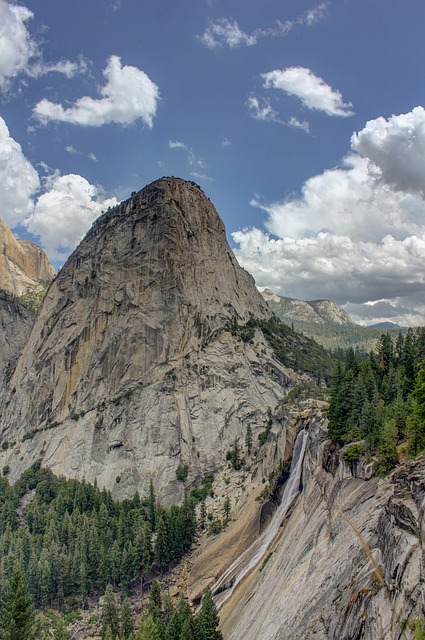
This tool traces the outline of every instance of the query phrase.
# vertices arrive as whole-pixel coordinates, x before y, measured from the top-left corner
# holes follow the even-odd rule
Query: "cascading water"
[[[281,502],[276,511],[268,527],[228,568],[216,582],[211,589],[217,607],[220,608],[231,595],[236,587],[242,580],[260,561],[265,555],[271,543],[278,532],[284,518],[290,507],[299,493],[300,482],[304,457],[308,434],[307,430],[303,430],[298,433],[294,446],[289,478],[285,486]]]

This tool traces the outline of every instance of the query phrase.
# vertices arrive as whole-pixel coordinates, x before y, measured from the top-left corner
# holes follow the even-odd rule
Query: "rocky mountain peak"
[[[227,242],[224,226],[213,205],[196,184],[175,178],[163,178],[151,184],[99,218],[50,286],[23,354],[19,360],[10,386],[15,392],[3,395],[3,438],[22,440],[27,452],[11,470],[12,477],[37,458],[59,474],[96,479],[119,495],[130,495],[137,488],[143,493],[154,474],[158,489],[164,497],[176,494],[175,467],[184,462],[198,475],[225,457],[223,452],[241,431],[245,414],[266,415],[268,406],[275,406],[287,377],[279,363],[270,364],[270,352],[262,344],[254,354],[252,346],[241,349],[238,339],[226,329],[235,321],[242,325],[251,315],[265,319],[272,313],[255,286],[253,278],[239,266]],[[273,369],[273,377],[259,373]]]

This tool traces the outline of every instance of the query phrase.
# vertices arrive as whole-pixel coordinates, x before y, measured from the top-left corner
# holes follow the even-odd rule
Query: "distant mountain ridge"
[[[349,315],[336,303],[330,300],[322,300],[304,301],[278,295],[267,288],[262,292],[262,295],[276,315],[285,321],[293,321],[304,322],[321,325],[355,326]]]

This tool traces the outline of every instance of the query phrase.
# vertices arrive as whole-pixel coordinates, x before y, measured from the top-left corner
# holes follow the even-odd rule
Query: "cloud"
[[[414,165],[408,149],[417,160],[423,134],[420,124],[424,110],[415,108],[409,114],[370,122],[352,138],[352,149],[337,168],[330,169],[308,179],[299,194],[281,202],[263,203],[257,197],[250,203],[267,213],[266,227],[267,233],[254,227],[237,231],[231,235],[238,246],[235,252],[241,264],[253,274],[259,286],[266,286],[285,296],[304,299],[330,298],[356,311],[353,317],[367,321],[382,320],[383,306],[377,307],[372,304],[384,300],[395,310],[390,319],[401,324],[423,324],[424,320],[418,321],[425,308],[425,201],[420,191],[421,177],[405,169]],[[382,135],[379,139],[388,152],[385,161],[376,153],[375,134],[377,126]],[[393,135],[405,142],[414,136],[415,144],[402,144],[403,153],[385,138]],[[360,139],[363,156],[356,153]],[[409,129],[405,124],[409,121],[416,124]]]
[[[64,176],[54,175],[48,180],[46,192],[39,197],[33,211],[24,223],[29,232],[39,237],[42,245],[52,259],[64,259],[79,243],[95,219],[105,210],[118,204],[116,198],[105,198],[100,188],[93,185],[80,175],[69,174]]]
[[[277,21],[275,26],[263,29],[261,28],[256,29],[251,33],[247,33],[242,30],[236,20],[223,17],[215,20],[210,20],[208,25],[203,34],[197,38],[209,49],[216,49],[226,46],[233,49],[243,46],[255,46],[261,38],[272,37],[286,37],[295,27],[304,26],[310,27],[325,17],[329,4],[328,2],[324,2],[298,16],[293,20],[288,20],[283,22]]]
[[[258,97],[253,94],[248,98],[247,104],[249,112],[251,117],[257,120],[265,122],[277,122],[281,123],[278,112],[274,109],[267,98],[262,97]]]
[[[11,136],[4,120],[0,116],[0,216],[12,227],[23,221],[25,217],[32,209],[34,205],[33,198],[40,186],[38,174],[36,170],[23,154],[21,147]]]
[[[72,62],[66,59],[51,63],[47,63],[42,60],[42,52],[39,45],[32,37],[25,24],[35,16],[28,8],[14,4],[10,4],[4,0],[0,0],[0,89],[5,93],[9,90],[12,82],[16,77],[22,74],[32,77],[39,77],[52,72],[64,74],[69,79],[77,74],[86,72],[88,63],[84,56],[79,56],[77,62]]]
[[[224,44],[231,48],[236,48],[240,46],[252,46],[256,44],[258,37],[255,33],[250,35],[242,31],[235,20],[225,18],[221,18],[210,22],[204,33],[200,38],[204,45],[211,49],[220,47]]]
[[[23,6],[9,4],[3,0],[0,1],[0,86],[4,91],[8,89],[12,80],[20,73],[26,70],[31,59],[38,54],[38,49],[37,45],[28,32],[26,25],[27,21],[33,18],[33,14],[30,10]]]
[[[397,190],[425,195],[425,111],[422,106],[418,106],[409,113],[391,117],[387,120],[382,117],[368,122],[362,131],[353,134],[351,142],[352,148],[361,156],[368,160],[371,172],[378,176],[379,180]]]
[[[184,150],[187,154],[188,162],[191,167],[195,165],[201,168],[206,168],[205,163],[202,158],[197,158],[192,148],[180,141],[174,141],[170,140],[168,144],[170,149],[180,149]]]
[[[51,259],[63,260],[83,237],[95,219],[104,210],[117,204],[117,199],[105,197],[100,187],[91,184],[82,176],[73,174],[61,176],[58,171],[54,172],[42,161],[39,167],[49,174],[43,180],[43,191],[40,195],[41,187],[38,173],[31,163],[26,159],[18,142],[11,138],[5,121],[0,116],[0,215],[12,229],[20,225],[26,227],[29,232],[37,237]],[[71,145],[67,150],[71,153],[80,153]]]
[[[212,177],[206,174],[201,174],[197,172],[191,172],[190,176],[191,175],[195,180],[198,180],[202,182],[213,182],[214,180]]]
[[[74,106],[64,109],[62,105],[53,103],[46,99],[41,100],[35,107],[34,114],[44,125],[51,121],[68,122],[73,124],[85,126],[100,126],[105,124],[114,123],[127,125],[141,119],[148,127],[152,127],[159,99],[159,90],[156,84],[152,82],[145,72],[133,66],[121,66],[121,59],[117,56],[111,56],[103,73],[107,83],[100,90],[101,98],[97,99],[87,96],[78,99]]]
[[[295,128],[299,128],[305,132],[306,133],[310,133],[309,124],[307,121],[301,121],[296,118],[296,117],[292,116],[288,121],[287,123],[289,127]]]
[[[41,61],[35,63],[28,67],[26,71],[29,76],[34,77],[40,77],[49,73],[59,73],[64,75],[69,79],[70,79],[79,74],[86,73],[90,64],[87,59],[80,55],[76,63],[69,60],[64,59],[54,63],[48,63]]]
[[[332,116],[348,117],[354,114],[351,110],[351,103],[344,103],[341,93],[325,83],[323,79],[317,76],[309,69],[302,67],[289,67],[282,70],[275,70],[262,74],[264,81],[264,87],[283,90],[288,94],[298,97],[307,109],[322,111]]]

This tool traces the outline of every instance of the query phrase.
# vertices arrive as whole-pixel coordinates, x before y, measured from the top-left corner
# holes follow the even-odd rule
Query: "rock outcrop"
[[[302,476],[303,491],[283,527],[279,538],[261,571],[257,569],[224,606],[221,612],[224,636],[228,640],[309,640],[393,640],[403,637],[409,640],[414,637],[414,626],[421,621],[424,592],[424,559],[422,542],[424,538],[425,458],[407,464],[385,479],[374,478],[366,480],[352,476],[347,464],[339,463],[337,453],[330,445],[326,431],[321,428],[311,429]]]
[[[11,448],[3,456],[12,480],[37,459],[60,475],[82,478],[108,488],[118,497],[147,492],[151,479],[160,497],[169,503],[182,497],[184,488],[176,479],[176,470],[181,463],[189,466],[189,480],[196,481],[222,463],[235,438],[241,436],[249,420],[255,432],[265,427],[268,407],[274,407],[296,377],[275,359],[259,330],[250,344],[242,342],[227,329],[234,321],[245,323],[251,315],[266,319],[271,313],[250,275],[239,266],[225,238],[225,228],[212,204],[195,184],[171,177],[158,180],[99,218],[49,288],[29,340],[17,366],[9,390],[2,398],[2,439],[17,441],[14,452]]]
[[[3,291],[0,291],[0,389],[4,383],[4,378],[8,379],[12,374],[17,358],[27,341],[30,332],[34,322],[34,316],[11,295]]]
[[[0,288],[17,296],[32,290],[37,289],[41,285],[49,282],[55,277],[55,271],[43,250],[31,241],[22,239],[16,239],[5,222],[0,217]]]
[[[320,300],[306,301],[280,296],[269,289],[265,289],[262,293],[263,297],[267,301],[274,312],[286,322],[296,321],[322,325],[333,325],[348,326],[354,324],[348,314],[336,303],[330,300]]]

